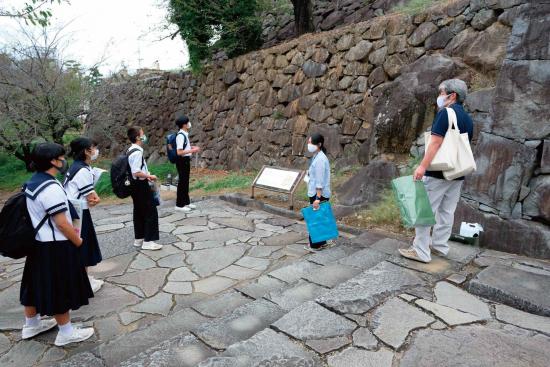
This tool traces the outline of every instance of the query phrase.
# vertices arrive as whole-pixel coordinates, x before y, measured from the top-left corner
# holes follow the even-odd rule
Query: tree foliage
[[[51,9],[47,6],[57,3],[60,4],[64,2],[68,3],[68,0],[31,0],[24,3],[21,9],[9,9],[4,7],[0,7],[0,17],[21,18],[35,25],[47,26],[52,15]]]
[[[63,144],[63,137],[68,130],[81,127],[81,118],[86,112],[86,103],[95,83],[99,82],[100,75],[96,68],[88,75],[77,62],[62,59],[60,49],[62,45],[62,37],[60,32],[50,35],[43,27],[38,35],[26,28],[22,28],[22,40],[0,52],[0,146],[3,150],[15,153],[17,157],[28,163],[30,152],[34,143],[45,140]]]
[[[234,57],[259,48],[262,43],[261,37],[262,29],[261,19],[258,15],[259,5],[257,0],[169,0],[168,4],[169,10],[169,21],[178,27],[178,32],[187,44],[189,53],[191,69],[196,72],[200,71],[204,62],[210,60],[214,52],[220,50],[225,52],[228,57]]]

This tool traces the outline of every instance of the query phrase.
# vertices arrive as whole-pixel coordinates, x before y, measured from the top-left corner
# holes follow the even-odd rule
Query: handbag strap
[[[457,117],[455,112],[452,108],[448,107],[446,109],[448,117],[448,121],[449,125],[448,128],[450,131],[452,126],[460,135],[460,131],[458,127],[457,121]]]

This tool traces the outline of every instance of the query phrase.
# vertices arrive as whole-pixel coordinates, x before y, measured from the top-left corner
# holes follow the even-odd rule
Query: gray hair
[[[439,86],[439,91],[443,90],[448,94],[453,92],[457,94],[457,102],[463,102],[466,98],[468,91],[466,83],[462,80],[458,79],[450,79],[442,82]]]

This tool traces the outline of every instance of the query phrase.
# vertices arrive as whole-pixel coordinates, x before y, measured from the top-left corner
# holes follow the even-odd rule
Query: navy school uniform
[[[64,185],[68,198],[72,200],[82,200],[86,201],[86,197],[94,191],[94,174],[92,169],[89,165],[82,161],[77,160],[71,166],[65,177]],[[82,262],[87,267],[94,266],[103,260],[90,212],[86,204],[83,211],[81,234],[83,242],[79,250]]]
[[[43,172],[34,174],[25,186],[25,194],[27,198],[27,207],[34,227],[37,228],[40,222],[47,218],[38,230],[32,250],[27,255],[21,284],[20,297],[21,304],[25,306],[34,306],[41,315],[51,315],[62,314],[70,310],[76,310],[89,303],[88,299],[94,296],[83,264],[80,258],[79,249],[62,234],[51,217],[60,213],[64,213],[68,221],[72,221],[69,211],[69,206],[67,196],[61,184],[52,176]]]

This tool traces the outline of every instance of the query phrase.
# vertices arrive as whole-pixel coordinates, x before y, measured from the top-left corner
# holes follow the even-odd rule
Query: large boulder
[[[475,67],[483,72],[494,72],[499,70],[506,54],[506,46],[511,32],[510,28],[499,23],[495,23],[484,31],[479,33],[477,37],[467,49],[463,57],[465,63]]]
[[[487,248],[534,257],[546,259],[550,259],[550,227],[540,223],[520,219],[514,220],[505,220],[496,215],[481,212],[461,199],[455,212],[453,232],[458,233],[461,222],[480,223],[484,229],[480,238],[480,245]]]
[[[467,177],[464,190],[470,197],[498,211],[503,217],[509,217],[516,202],[522,185],[526,186],[533,172],[536,161],[537,151],[529,146],[491,134],[481,133],[474,153],[478,170]]]
[[[497,84],[493,106],[494,112],[494,119],[493,132],[498,135],[514,139],[542,139],[550,135],[550,93],[550,60],[517,61],[505,60]]]
[[[402,68],[401,74],[394,82],[382,84],[373,90],[374,106],[374,120],[376,144],[379,153],[408,153],[412,142],[423,131],[430,125],[435,114],[434,104],[438,86],[443,80],[459,77],[467,80],[467,67],[459,61],[441,54],[424,56],[415,62]]]
[[[515,139],[542,139],[550,135],[550,125],[548,116],[550,116],[550,64],[550,4],[539,1],[534,1],[524,7],[524,11],[516,18],[514,22],[505,60],[499,77],[493,106],[495,111],[493,131],[495,134]]]
[[[355,175],[336,190],[339,202],[344,205],[355,205],[373,203],[378,201],[381,193],[389,187],[391,179],[397,177],[398,173],[397,167],[394,163],[377,160],[364,167]]]
[[[519,8],[522,10],[514,21],[511,35],[508,47],[506,58],[512,60],[550,60],[550,3],[542,0],[535,0]]]
[[[550,224],[550,175],[544,175],[533,178],[530,183],[530,193],[525,200],[523,204],[523,213],[526,215],[543,220]]]

